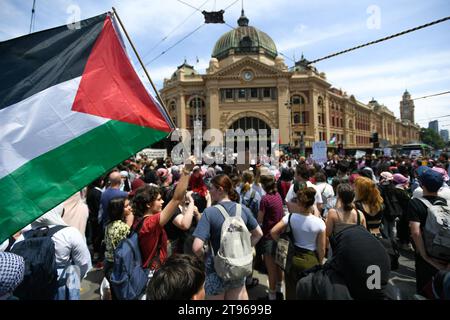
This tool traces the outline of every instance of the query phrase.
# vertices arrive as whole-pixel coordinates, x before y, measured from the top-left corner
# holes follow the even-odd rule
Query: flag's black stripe
[[[0,110],[27,98],[38,92],[62,82],[81,76],[96,40],[102,29],[106,17],[106,13],[95,17],[80,21],[79,28],[70,28],[66,25],[5,41],[0,43]]]

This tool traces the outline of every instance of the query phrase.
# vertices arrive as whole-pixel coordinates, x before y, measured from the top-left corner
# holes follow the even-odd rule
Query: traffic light
[[[379,142],[378,133],[376,132],[374,132],[369,140],[372,143],[377,143]]]
[[[372,136],[369,140],[372,144],[373,142],[373,148],[379,148],[379,139],[378,134],[379,133],[375,132],[373,134],[372,132]]]

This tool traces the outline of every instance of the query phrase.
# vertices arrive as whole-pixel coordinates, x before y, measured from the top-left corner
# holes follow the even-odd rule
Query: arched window
[[[318,99],[318,105],[319,107],[323,107],[324,103],[323,105],[323,98],[319,96]]]
[[[291,98],[291,104],[296,105],[301,105],[305,104],[305,99],[300,95],[293,95]]]
[[[207,125],[206,121],[207,117],[205,105],[205,101],[201,98],[197,96],[195,96],[189,101],[188,108],[188,119],[189,127],[193,127],[193,123],[197,118],[202,121],[202,127],[206,127]]]
[[[198,106],[199,110],[203,109],[205,106],[204,100],[199,97],[195,97],[189,101],[189,107],[190,109],[195,111]]]

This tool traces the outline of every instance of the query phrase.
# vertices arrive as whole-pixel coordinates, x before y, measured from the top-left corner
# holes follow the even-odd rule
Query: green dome
[[[235,54],[246,54],[259,53],[259,49],[262,48],[265,54],[272,58],[277,57],[277,50],[274,41],[265,33],[251,26],[248,26],[248,20],[244,15],[242,10],[242,15],[238,21],[239,27],[228,32],[221,36],[219,40],[216,43],[213,50],[212,57],[219,59],[222,59],[228,56],[231,49],[234,49]]]

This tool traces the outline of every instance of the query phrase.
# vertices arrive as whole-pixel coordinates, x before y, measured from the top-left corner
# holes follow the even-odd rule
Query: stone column
[[[178,128],[182,128],[185,129],[186,127],[186,109],[185,92],[183,91],[182,90],[179,94],[179,99],[177,99],[177,107],[176,105],[177,111],[177,124]]]
[[[325,119],[326,133],[326,137],[327,145],[329,140],[330,142],[331,137],[330,118],[330,102],[329,97],[327,94],[324,99],[324,103],[325,115],[324,113]]]
[[[287,79],[279,79],[277,88],[278,94],[278,105],[277,107],[278,119],[274,119],[278,123],[278,128],[271,128],[274,129],[279,129],[279,133],[280,139],[281,144],[291,144],[292,142],[290,140],[292,136],[292,118],[290,121],[291,114],[289,108],[285,104],[290,102],[288,83]],[[289,137],[289,132],[291,132],[291,137]]]
[[[312,100],[311,101],[311,105],[308,111],[310,111],[309,114],[309,123],[308,125],[310,129],[312,125],[312,131],[313,141],[319,141],[318,122],[318,116],[317,118],[318,110],[318,98],[320,94],[320,92],[316,90],[313,90]]]
[[[209,85],[207,87],[207,116],[208,128],[221,129],[220,126],[219,119],[220,121],[219,106],[219,92],[217,83],[213,83],[215,84]]]

